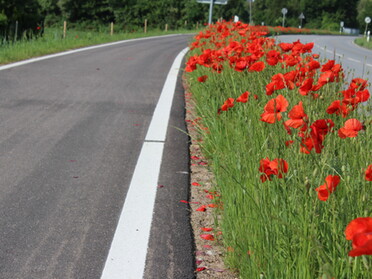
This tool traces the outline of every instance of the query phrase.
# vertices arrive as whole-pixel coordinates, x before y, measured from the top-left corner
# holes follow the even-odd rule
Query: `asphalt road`
[[[100,278],[137,159],[167,74],[176,55],[187,46],[191,36],[181,35],[129,42],[124,44],[86,51],[36,62],[0,71],[0,279]],[[194,267],[192,234],[188,219],[188,208],[178,200],[188,200],[188,137],[178,129],[184,130],[184,108],[182,87],[178,83],[171,114],[159,180],[164,187],[158,188],[144,278],[193,278]]]
[[[364,78],[372,81],[372,51],[358,46],[353,41],[358,37],[352,36],[328,36],[324,35],[320,36],[314,35],[285,35],[277,37],[279,41],[288,42],[293,42],[299,39],[303,43],[314,42],[313,53],[319,53],[323,59],[334,59],[339,63],[341,63],[345,71],[346,76],[349,81],[353,78],[356,77]]]

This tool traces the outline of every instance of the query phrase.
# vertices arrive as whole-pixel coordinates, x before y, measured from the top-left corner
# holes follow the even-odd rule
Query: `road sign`
[[[299,17],[299,19],[302,19],[300,20],[305,19],[305,17],[303,13],[301,13]]]
[[[213,4],[217,4],[226,5],[228,1],[229,0],[214,0],[213,3]],[[209,4],[210,4],[211,1],[209,0],[197,0],[198,3]]]
[[[366,17],[365,19],[365,23],[368,24],[371,22],[371,18],[370,17]]]
[[[287,14],[288,10],[286,8],[282,8],[281,13],[282,11],[283,16],[282,27],[286,26],[285,25],[285,15]]]
[[[341,21],[340,23],[340,27],[344,27],[344,21]]]
[[[228,1],[229,0],[197,0],[198,3],[208,4],[210,5],[209,12],[209,18],[208,23],[211,24],[212,24],[213,5],[216,4],[226,5]]]

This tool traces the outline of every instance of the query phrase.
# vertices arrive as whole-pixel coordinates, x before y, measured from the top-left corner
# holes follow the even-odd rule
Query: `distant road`
[[[372,51],[358,46],[354,44],[354,40],[358,37],[352,36],[348,36],[304,35],[284,35],[282,36],[278,36],[278,40],[285,42],[292,42],[299,39],[303,43],[314,42],[315,44],[312,52],[320,54],[322,58],[332,59],[336,59],[337,62],[341,62],[349,79],[353,77],[359,77],[368,79],[372,82]]]
[[[101,277],[123,204],[149,125],[169,70],[177,54],[188,45],[191,35],[179,35],[134,41],[53,58],[0,71],[0,279],[97,279]],[[158,183],[150,187],[158,188],[156,197],[146,269],[146,278],[194,278],[193,246],[192,235],[188,218],[189,212],[187,206],[178,201],[188,199],[188,136],[177,129],[184,130],[184,97],[180,82],[178,82],[171,112],[171,116]],[[141,195],[145,196],[149,193],[144,188]]]

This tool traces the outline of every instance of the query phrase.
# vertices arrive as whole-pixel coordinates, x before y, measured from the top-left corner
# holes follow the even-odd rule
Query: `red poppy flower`
[[[368,166],[365,172],[365,179],[368,181],[372,181],[372,164]]]
[[[311,61],[307,64],[305,65],[308,70],[310,71],[320,68],[320,63],[318,61],[314,60]]]
[[[360,217],[351,221],[347,226],[345,230],[345,235],[347,240],[352,240],[352,250],[348,254],[349,256],[354,257],[364,255],[372,255],[372,217]]]
[[[330,82],[333,82],[334,80],[334,75],[332,71],[325,71],[327,72],[323,72],[320,76],[318,80],[318,84],[322,86]]]
[[[357,96],[358,100],[360,103],[365,102],[369,99],[370,95],[369,91],[367,90],[369,89],[365,89],[360,91],[359,90],[356,94],[356,98]]]
[[[265,66],[264,62],[260,61],[254,63],[249,67],[249,71],[253,71],[260,72],[263,70],[264,70]]]
[[[288,163],[283,159],[277,158],[271,161],[270,160],[269,158],[265,158],[260,160],[260,164],[259,171],[263,173],[265,173],[260,176],[261,181],[264,182],[267,180],[271,180],[272,176],[276,176],[279,178],[283,178],[283,174],[288,172]]]
[[[315,149],[316,153],[321,153],[321,150],[324,148],[323,143],[325,136],[333,129],[334,125],[333,121],[330,119],[319,119],[321,120],[316,120],[310,127],[310,133],[301,133],[300,136],[302,138],[300,146],[301,146],[300,151],[300,152],[304,153],[309,154],[313,148]]]
[[[329,60],[327,63],[322,66],[321,71],[321,72],[325,72],[331,70],[335,63],[335,60]]]
[[[287,52],[291,50],[292,50],[293,46],[293,44],[289,43],[281,43],[277,45],[282,49],[283,52]]]
[[[288,148],[289,147],[293,144],[294,144],[294,141],[293,140],[289,140],[285,142],[285,144]]]
[[[250,94],[251,93],[247,91],[246,90],[243,94],[236,99],[236,102],[240,102],[245,103],[248,101],[248,98]]]
[[[198,77],[197,80],[202,83],[203,83],[207,80],[208,76],[206,75],[205,75]]]
[[[330,193],[334,192],[340,181],[340,177],[337,175],[328,175],[325,180],[326,183],[322,185],[315,189],[318,193],[318,196],[319,200],[323,201],[327,201],[329,197]]]
[[[220,110],[223,111],[227,111],[228,109],[233,107],[234,105],[234,98],[228,98],[221,107]]]
[[[329,114],[333,114],[335,113],[337,115],[342,115],[342,117],[346,117],[349,113],[350,111],[346,105],[340,102],[342,101],[339,100],[335,100],[337,101],[332,102],[330,106],[327,108],[326,112]]]
[[[354,78],[350,84],[350,86],[349,87],[354,89],[363,90],[367,87],[368,83],[367,85],[367,80],[365,80],[361,78]]]
[[[285,97],[281,95],[278,95],[277,97],[268,101],[264,108],[264,112],[265,113],[261,114],[261,118],[260,120],[264,122],[271,123],[271,124],[281,120],[282,117],[280,113],[286,111],[289,104]]]
[[[308,117],[306,113],[304,111],[302,102],[301,100],[297,106],[296,104],[288,114],[289,120],[285,121],[285,125],[296,129],[301,128],[301,130],[306,130],[307,128],[307,123]]]
[[[349,119],[345,122],[344,127],[343,127],[338,130],[338,134],[340,138],[352,137],[356,137],[357,136],[359,131],[363,129],[363,127],[362,123],[358,120],[354,118],[350,119]]]
[[[266,61],[269,65],[274,66],[279,62],[280,54],[281,53],[275,50],[271,50],[267,52],[266,57]]]
[[[313,86],[313,78],[309,78],[305,80],[304,80],[300,88],[299,89],[299,93],[304,96],[307,95],[308,95],[309,91],[311,91]]]
[[[206,232],[209,232],[213,230],[213,228],[208,228],[204,227],[200,229],[204,231]]]

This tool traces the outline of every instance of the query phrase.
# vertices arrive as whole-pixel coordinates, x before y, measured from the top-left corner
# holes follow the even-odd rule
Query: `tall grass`
[[[201,124],[209,129],[199,129],[203,138],[202,149],[211,162],[211,169],[216,177],[216,189],[220,192],[223,205],[221,226],[226,247],[234,247],[227,252],[226,260],[230,267],[238,269],[242,278],[370,278],[372,260],[366,256],[352,258],[347,256],[351,247],[350,242],[345,239],[345,227],[353,218],[372,216],[371,182],[365,180],[363,172],[372,161],[372,143],[371,114],[367,112],[368,106],[362,106],[344,118],[334,114],[330,115],[325,112],[331,102],[340,97],[340,92],[346,88],[342,81],[325,84],[317,93],[321,96],[316,99],[312,93],[306,96],[299,95],[297,86],[293,89],[285,88],[277,91],[271,96],[265,95],[265,87],[271,80],[272,74],[285,73],[296,68],[283,66],[282,62],[274,66],[267,65],[263,72],[235,71],[234,63],[220,62],[231,42],[240,41],[245,46],[257,39],[248,40],[252,33],[245,32],[236,33],[242,29],[228,25],[212,27],[205,32],[208,36],[199,35],[192,47],[197,46],[189,56],[199,57],[200,63],[214,63],[199,54],[208,49],[220,49],[219,55],[213,56],[223,68],[220,74],[209,66],[197,65],[197,69],[186,75],[189,86],[197,105],[197,111],[202,120]],[[335,125],[334,131],[325,137],[322,152],[306,154],[299,152],[301,139],[294,128],[290,136],[283,127],[283,121],[288,119],[288,111],[302,100],[309,124],[319,119],[331,119]],[[269,159],[282,158],[288,162],[289,170],[282,180],[273,176],[271,181],[261,182],[259,168],[260,160],[268,157]],[[289,101],[288,110],[282,114],[283,120],[270,124],[260,120],[265,104],[280,93]],[[355,137],[342,139],[338,136],[337,131],[348,118],[357,118],[368,126]],[[327,201],[318,200],[315,188],[323,184],[327,175],[337,175],[341,177],[341,181],[335,192],[331,194]],[[248,103],[237,103],[230,109],[218,112],[227,98],[237,98],[245,91],[251,92]],[[209,76],[205,82],[198,82],[197,78],[203,75]],[[229,54],[234,55],[241,50],[237,48]],[[231,34],[226,37],[220,34],[227,31]],[[289,146],[285,145],[288,140],[295,142]],[[301,54],[303,60],[311,54]],[[264,56],[259,60],[265,61]],[[246,56],[253,55],[247,52]]]
[[[372,49],[372,41],[367,41],[367,38],[363,37],[359,38],[358,37],[355,41],[356,44],[360,46],[364,47],[368,49]]]
[[[6,64],[12,62],[39,56],[82,47],[99,44],[116,41],[144,37],[155,36],[182,33],[191,33],[196,31],[186,30],[174,30],[166,32],[161,30],[151,30],[146,33],[142,32],[123,33],[114,33],[111,37],[109,31],[105,32],[71,30],[67,30],[66,38],[63,38],[63,30],[55,28],[46,28],[43,37],[27,40],[26,39],[15,42],[3,42],[0,46],[0,64]]]

